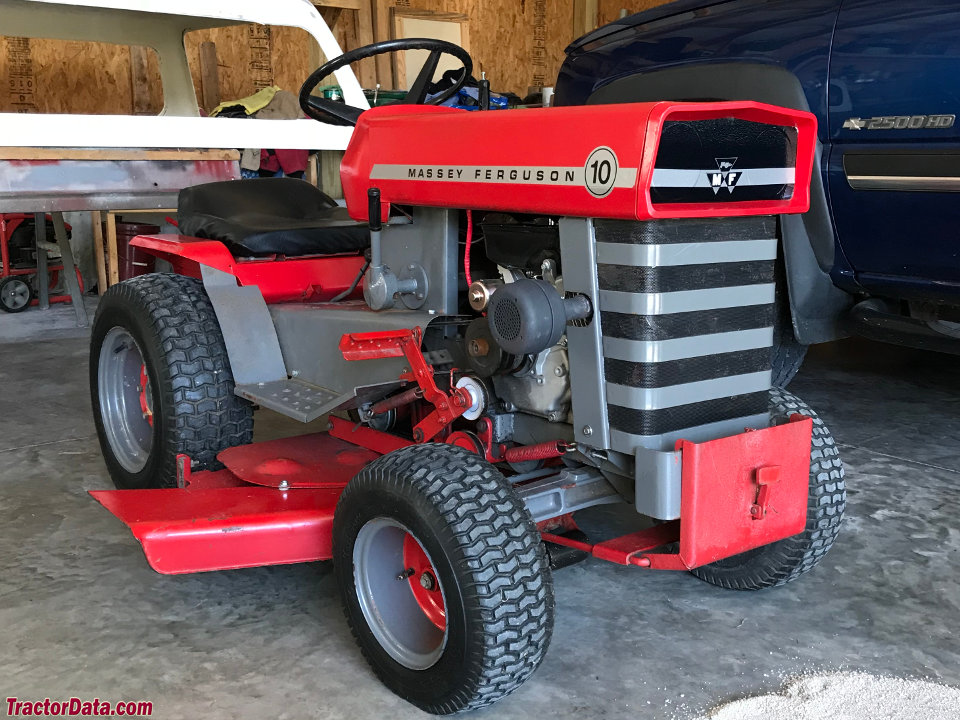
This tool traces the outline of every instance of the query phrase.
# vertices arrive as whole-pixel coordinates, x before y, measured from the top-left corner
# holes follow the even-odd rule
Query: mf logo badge
[[[736,157],[729,157],[727,158],[715,158],[719,171],[708,171],[707,175],[713,192],[717,194],[721,188],[726,188],[731,194],[740,178],[741,172],[733,170],[738,158]]]

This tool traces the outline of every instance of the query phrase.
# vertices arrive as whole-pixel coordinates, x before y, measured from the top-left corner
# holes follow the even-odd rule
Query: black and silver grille
[[[639,447],[666,449],[690,428],[729,424],[766,413],[770,385],[775,291],[774,268],[777,250],[776,223],[774,216],[700,220],[671,220],[640,222],[595,220],[598,303],[603,357],[602,367],[611,449],[631,453]]]

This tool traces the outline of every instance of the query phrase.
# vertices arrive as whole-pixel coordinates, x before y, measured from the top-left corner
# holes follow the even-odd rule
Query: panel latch
[[[753,520],[762,520],[766,515],[770,486],[779,482],[780,478],[780,466],[764,466],[756,469],[756,482],[758,486],[755,504],[751,505],[750,512]]]

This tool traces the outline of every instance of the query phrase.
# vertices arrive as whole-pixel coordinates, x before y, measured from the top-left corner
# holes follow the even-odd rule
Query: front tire
[[[753,590],[782,585],[792,581],[810,570],[822,560],[833,545],[841,525],[846,499],[843,466],[833,437],[821,419],[807,404],[787,391],[774,388],[770,395],[770,408],[773,424],[785,424],[794,413],[813,418],[807,517],[806,527],[802,533],[692,570],[692,574],[705,581],[728,589]]]
[[[334,520],[334,563],[348,621],[362,652],[383,683],[396,694],[429,713],[446,714],[490,705],[519,687],[539,665],[549,645],[553,623],[554,601],[549,563],[536,526],[509,482],[488,462],[461,448],[442,443],[404,447],[371,463],[352,480],[339,500]]]
[[[250,403],[234,395],[234,383],[222,334],[209,298],[199,280],[172,274],[149,274],[112,286],[99,302],[91,333],[90,386],[95,425],[105,461],[113,482],[121,489],[174,487],[176,483],[176,456],[187,454],[198,469],[217,467],[216,455],[223,449],[252,442],[253,409]]]
[[[777,260],[775,274],[776,279],[775,300],[775,319],[771,366],[772,372],[772,385],[777,388],[786,388],[799,371],[807,353],[808,346],[800,343],[796,338],[793,323],[784,261],[781,254]]]

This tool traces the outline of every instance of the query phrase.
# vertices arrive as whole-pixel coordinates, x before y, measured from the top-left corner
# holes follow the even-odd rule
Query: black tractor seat
[[[180,191],[178,201],[178,221],[181,234],[224,242],[235,256],[285,255],[290,257],[361,252],[370,245],[368,224],[352,221],[347,211],[319,189],[304,181],[292,178],[263,178],[210,183],[186,188]]]

